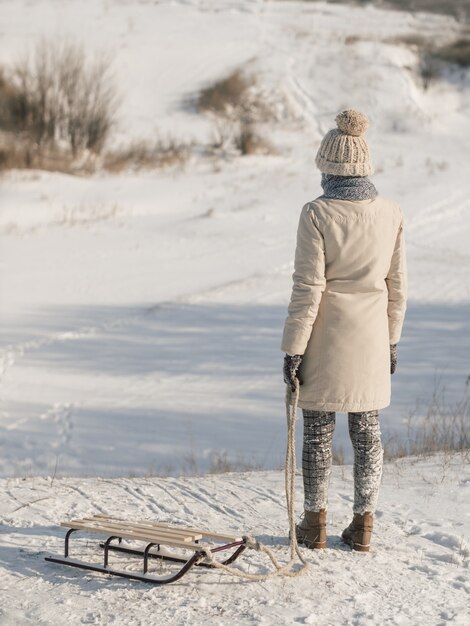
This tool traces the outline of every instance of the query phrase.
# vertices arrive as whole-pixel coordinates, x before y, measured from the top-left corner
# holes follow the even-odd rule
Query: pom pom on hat
[[[345,134],[355,136],[360,136],[364,134],[369,125],[368,118],[360,112],[350,109],[348,109],[343,111],[336,116],[335,120],[340,131],[341,131]]]

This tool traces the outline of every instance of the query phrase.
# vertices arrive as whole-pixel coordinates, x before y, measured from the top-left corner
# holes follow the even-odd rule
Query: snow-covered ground
[[[191,571],[180,581],[165,587],[153,587],[44,562],[45,555],[62,553],[65,530],[57,527],[57,519],[103,513],[131,518],[156,519],[234,533],[251,533],[274,550],[281,562],[288,561],[287,530],[282,472],[276,471],[188,478],[80,479],[17,478],[1,479],[0,554],[1,591],[0,622],[4,626],[84,624],[139,626],[155,624],[190,625],[280,625],[295,624],[376,626],[380,624],[467,625],[470,620],[469,531],[470,464],[460,455],[452,457],[437,456],[428,460],[406,459],[386,465],[371,553],[352,552],[339,541],[342,529],[351,521],[352,477],[351,466],[334,466],[330,492],[327,550],[314,552],[301,548],[312,566],[308,573],[298,578],[277,578],[262,582],[247,582],[218,571]],[[72,556],[100,562],[102,556],[95,537],[71,542]],[[270,564],[262,554],[249,551],[236,566],[251,573],[267,572]],[[138,569],[140,561],[111,555],[111,565]],[[297,478],[297,502],[301,501],[301,477]],[[158,573],[158,564],[152,563],[149,572]]]

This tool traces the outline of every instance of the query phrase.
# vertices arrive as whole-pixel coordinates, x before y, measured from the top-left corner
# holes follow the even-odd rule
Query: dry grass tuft
[[[42,149],[36,144],[32,143],[27,139],[19,137],[16,140],[12,135],[5,134],[0,137],[0,171],[14,169],[34,169],[71,174],[89,174],[95,171],[96,167],[96,159],[94,154],[86,153],[74,157],[70,151],[52,147],[47,149]]]
[[[209,471],[210,474],[218,474],[232,472],[243,472],[254,471],[262,469],[260,465],[254,461],[248,460],[242,456],[239,456],[235,459],[230,459],[226,451],[222,451],[220,452],[215,452],[211,455]]]
[[[252,155],[259,154],[268,155],[277,154],[277,151],[272,144],[266,138],[259,134],[254,124],[241,122],[238,132],[235,136],[235,147],[239,150],[242,155]]]
[[[383,42],[388,44],[395,45],[405,45],[414,48],[425,49],[429,49],[432,44],[431,41],[421,35],[414,33],[409,33],[411,34],[396,35],[383,39]]]
[[[464,67],[470,67],[470,38],[461,38],[435,50],[433,53],[436,58],[448,63],[452,63]]]
[[[332,456],[332,464],[334,465],[338,465],[343,466],[345,463],[345,454],[344,450],[342,446],[337,447],[333,445]]]
[[[470,378],[466,380],[465,391],[461,400],[451,405],[447,403],[445,396],[445,390],[437,386],[425,417],[418,420],[413,414],[408,417],[408,433],[405,439],[392,438],[384,442],[384,458],[390,460],[407,456],[428,456],[437,452],[449,453],[454,452],[461,452],[467,455],[470,451]]]
[[[191,153],[191,144],[187,144],[180,142],[170,137],[167,141],[159,140],[152,145],[144,141],[133,142],[129,146],[111,151],[105,154],[103,160],[103,168],[110,172],[118,173],[126,169],[150,169],[163,168],[173,166],[183,167],[186,163]]]
[[[226,77],[203,89],[197,97],[195,105],[197,111],[211,114],[233,122],[243,120],[250,123],[273,121],[277,119],[279,114],[272,100],[272,94],[263,91],[258,84],[254,76],[247,76],[238,69]]]
[[[347,35],[344,40],[345,45],[352,45],[365,40],[364,37],[357,35]]]
[[[226,117],[231,117],[235,114],[237,117],[246,106],[249,98],[248,94],[249,90],[255,83],[254,78],[244,76],[240,70],[236,70],[228,76],[203,89],[200,93],[197,100],[196,104],[198,112],[213,112]]]

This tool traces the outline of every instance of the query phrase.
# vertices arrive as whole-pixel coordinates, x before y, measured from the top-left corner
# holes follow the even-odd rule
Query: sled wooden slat
[[[173,534],[192,537],[194,539],[199,539],[203,537],[204,532],[196,529],[190,529],[183,527],[168,525],[162,525],[146,520],[130,521],[103,515],[97,515],[90,518],[83,518],[89,520],[105,522],[110,521],[114,523],[121,523],[124,525],[131,525],[133,528],[137,526],[142,528],[161,531],[165,533]]]
[[[104,535],[112,535],[117,536],[123,539],[136,539],[160,544],[164,544],[173,547],[178,547],[187,548],[195,550],[201,550],[201,545],[190,541],[184,541],[179,537],[166,535],[166,536],[148,531],[133,531],[130,529],[125,529],[111,525],[101,524],[80,523],[79,521],[73,521],[71,522],[62,522],[61,526],[83,531],[94,532]]]
[[[152,522],[148,520],[144,520],[137,523],[144,525],[144,524],[156,529],[160,530],[160,529],[164,530],[168,529],[173,530],[179,530],[190,533],[199,533],[206,539],[211,539],[217,541],[226,541],[231,542],[240,541],[241,537],[221,533],[217,533],[189,527],[182,527],[165,523],[157,522]],[[94,518],[109,519],[117,519],[106,515],[99,514],[94,516]]]
[[[71,520],[83,523],[97,524],[101,525],[105,524],[109,525],[111,524],[124,530],[129,529],[132,531],[136,530],[156,533],[162,536],[171,536],[180,540],[189,542],[202,539],[202,534],[194,532],[192,533],[176,528],[159,529],[143,522],[133,522],[117,519],[107,518],[109,519],[102,518],[98,520],[94,518],[83,518],[79,520]]]

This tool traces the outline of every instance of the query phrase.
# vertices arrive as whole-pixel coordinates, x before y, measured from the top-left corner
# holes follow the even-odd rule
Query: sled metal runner
[[[205,549],[209,549],[212,554],[234,549],[230,556],[220,563],[229,564],[236,560],[246,548],[246,539],[229,535],[149,521],[132,522],[103,515],[96,515],[92,517],[62,522],[61,526],[68,528],[64,542],[64,556],[47,556],[44,560],[96,572],[104,573],[152,584],[168,584],[181,578],[194,566],[213,568],[213,564],[208,562]],[[80,531],[107,536],[106,540],[99,544],[103,551],[103,565],[88,562],[70,558],[70,536]],[[117,552],[142,558],[142,572],[119,570],[109,565],[110,552]],[[176,573],[166,576],[157,576],[148,572],[150,559],[154,559],[183,564]],[[143,542],[144,548],[120,546],[122,539]],[[169,552],[167,548],[186,551],[193,554],[181,554]]]

